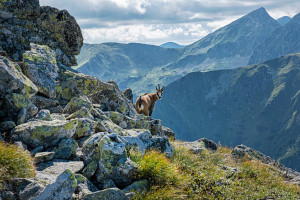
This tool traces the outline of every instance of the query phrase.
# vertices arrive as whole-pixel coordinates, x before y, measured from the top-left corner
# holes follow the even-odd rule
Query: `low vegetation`
[[[33,164],[33,158],[31,157],[29,152],[22,149],[15,145],[8,144],[4,142],[0,141],[0,187],[2,182],[6,180],[10,180],[14,178],[26,178],[33,177],[35,174],[35,168]]]
[[[300,199],[300,186],[289,183],[285,181],[283,175],[274,167],[265,165],[259,161],[251,160],[245,156],[243,160],[235,160],[231,155],[231,149],[224,147],[220,147],[217,151],[213,152],[205,150],[198,154],[193,154],[179,145],[179,140],[172,143],[175,150],[175,155],[171,158],[167,158],[162,154],[152,151],[147,153],[138,160],[138,156],[134,155],[135,159],[139,164],[140,176],[151,180],[151,188],[149,192],[145,194],[137,194],[133,199],[144,199],[148,200],[155,199]]]

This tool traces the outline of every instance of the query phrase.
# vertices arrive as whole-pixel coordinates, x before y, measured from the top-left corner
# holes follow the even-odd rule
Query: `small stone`
[[[51,121],[52,119],[51,118],[50,111],[46,109],[44,109],[40,111],[39,112],[36,116],[35,118],[40,120]]]
[[[67,139],[62,139],[58,145],[57,148],[54,148],[54,152],[55,152],[54,158],[69,159],[71,159],[75,157],[78,146],[77,141],[72,138],[65,138]]]
[[[115,188],[116,186],[114,182],[110,179],[106,179],[103,183],[103,185],[102,189]]]
[[[17,119],[17,125],[19,125],[25,123],[26,123],[26,122],[28,118],[28,113],[26,108],[22,108],[18,114]]]
[[[36,153],[34,157],[34,162],[37,163],[35,164],[40,163],[52,160],[54,157],[55,152],[38,152],[40,153]]]

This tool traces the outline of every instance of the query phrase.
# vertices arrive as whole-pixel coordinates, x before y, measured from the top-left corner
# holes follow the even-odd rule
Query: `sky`
[[[300,12],[300,0],[199,0],[40,0],[40,4],[68,10],[69,13],[74,16],[81,28],[85,43],[96,44],[107,42],[132,43],[130,42],[159,45],[168,42],[175,42],[182,45],[191,44],[217,29],[222,27],[256,9],[264,7],[271,16],[275,19],[285,16],[292,17]]]

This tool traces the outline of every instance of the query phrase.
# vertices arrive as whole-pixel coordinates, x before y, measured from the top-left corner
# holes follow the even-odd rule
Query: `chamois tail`
[[[141,96],[139,96],[138,101],[138,108],[139,110],[143,110],[144,107],[143,106]]]

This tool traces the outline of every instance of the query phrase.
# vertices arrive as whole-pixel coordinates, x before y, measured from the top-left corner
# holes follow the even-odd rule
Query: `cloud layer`
[[[154,44],[160,44],[171,41],[177,42],[180,44],[189,44],[198,40],[209,33],[260,7],[265,7],[271,16],[276,19],[282,16],[288,16],[292,17],[296,14],[300,12],[300,4],[298,0],[288,0],[284,1],[280,0],[245,0],[217,0],[213,1],[203,0],[109,0],[64,0],[40,0],[40,4],[68,10],[77,20],[82,29],[85,41],[87,43],[120,42],[125,43],[134,42]]]

